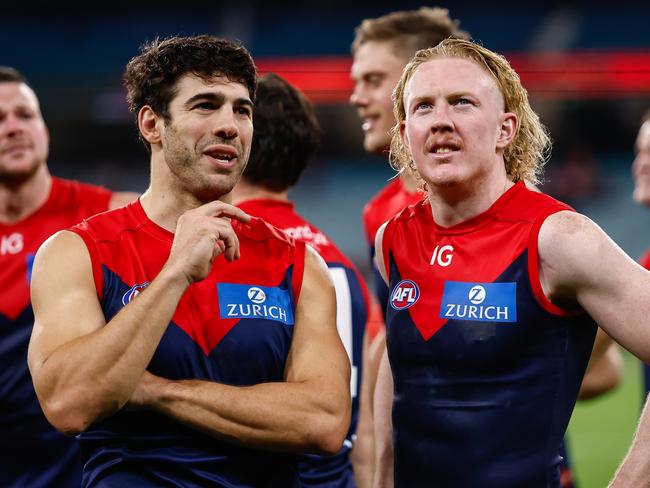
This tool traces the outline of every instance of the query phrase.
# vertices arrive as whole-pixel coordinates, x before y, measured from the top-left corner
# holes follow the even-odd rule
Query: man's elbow
[[[44,414],[51,425],[61,433],[68,436],[74,436],[83,432],[92,424],[94,420],[91,415],[69,405],[69,402],[53,399],[41,403]]]
[[[327,456],[335,455],[341,450],[349,430],[351,418],[351,414],[350,401],[344,405],[340,405],[335,411],[324,412],[320,414],[320,419],[313,424],[319,427],[312,433],[310,446],[314,453]]]
[[[64,434],[70,436],[74,436],[83,432],[91,425],[97,421],[108,416],[120,408],[115,401],[109,404],[102,404],[95,399],[90,397],[74,399],[74,395],[59,395],[45,400],[40,400],[41,405],[46,418],[55,429]]]

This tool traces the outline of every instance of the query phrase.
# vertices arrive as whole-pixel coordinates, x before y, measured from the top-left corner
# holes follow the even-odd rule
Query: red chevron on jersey
[[[112,193],[105,188],[57,178],[53,178],[49,196],[45,203],[32,214],[18,222],[11,224],[0,223],[0,281],[2,285],[0,292],[0,313],[13,321],[28,306],[30,299],[28,278],[34,254],[45,240],[57,231],[67,228],[94,214],[107,210]]]
[[[419,298],[408,306],[402,306],[397,313],[408,313],[425,341],[435,334],[449,320],[443,317],[454,311],[441,309],[446,284],[451,289],[467,283],[478,285],[468,289],[476,303],[480,303],[480,293],[485,293],[485,284],[490,284],[504,272],[524,251],[528,249],[532,288],[538,301],[546,308],[555,313],[562,314],[566,313],[555,307],[545,298],[540,286],[537,271],[537,233],[545,217],[560,210],[571,210],[568,206],[540,193],[528,190],[523,183],[518,183],[505,193],[485,212],[469,220],[448,228],[438,226],[433,219],[430,205],[425,201],[407,208],[391,220],[384,233],[383,252],[387,272],[392,285],[391,296],[398,294],[400,299],[408,298],[406,292],[413,293],[413,287],[409,290],[398,289],[395,283],[407,280],[415,284],[419,292]],[[512,290],[504,288],[505,284],[501,284],[500,293],[512,294]],[[474,309],[475,320],[486,319],[477,315]],[[487,319],[495,316],[493,309]]]
[[[304,246],[295,244],[292,239],[258,219],[254,219],[246,225],[233,220],[233,227],[239,238],[241,258],[229,263],[223,255],[217,258],[208,278],[193,284],[186,290],[175,311],[172,322],[182,329],[201,349],[207,357],[230,330],[240,321],[242,314],[229,315],[225,302],[220,308],[220,298],[217,292],[219,286],[223,285],[278,288],[286,280],[287,274],[292,269],[291,289],[284,292],[292,294],[292,300],[297,301],[301,284],[304,261]],[[150,221],[137,200],[123,208],[88,220],[72,229],[84,239],[90,252],[96,287],[108,321],[124,304],[124,297],[137,300],[136,291],[140,291],[154,279],[167,260],[173,240],[173,234]],[[274,310],[270,310],[269,318],[273,319]]]
[[[408,206],[420,202],[426,195],[418,189],[415,193],[408,192],[404,187],[401,178],[397,177],[391,181],[364,206],[362,216],[366,237],[370,246],[374,246],[374,242],[375,236],[379,228],[387,221]]]

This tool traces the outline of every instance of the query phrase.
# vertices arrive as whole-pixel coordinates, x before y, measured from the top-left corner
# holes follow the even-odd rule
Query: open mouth
[[[236,161],[237,157],[237,151],[233,148],[225,147],[221,146],[223,147],[214,148],[204,151],[204,154],[208,156],[218,164],[225,166],[230,166]]]
[[[436,154],[447,154],[455,152],[459,150],[460,146],[456,144],[450,143],[445,144],[436,144],[431,147],[429,152]]]
[[[376,116],[367,116],[369,117],[364,117],[362,120],[362,125],[361,127],[364,132],[367,132],[373,129],[375,125],[377,120],[380,117]]]

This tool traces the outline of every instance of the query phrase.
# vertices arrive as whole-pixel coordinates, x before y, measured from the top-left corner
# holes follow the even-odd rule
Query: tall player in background
[[[390,144],[390,131],[395,123],[393,112],[392,92],[406,64],[418,50],[434,46],[444,39],[450,37],[468,39],[469,35],[458,27],[460,21],[451,19],[447,9],[423,7],[417,10],[398,11],[376,18],[365,19],[356,29],[352,48],[353,62],[350,74],[355,86],[349,101],[357,108],[364,135],[363,145],[366,152],[388,155]],[[367,203],[363,211],[363,222],[375,280],[375,290],[384,314],[388,298],[385,284],[378,274],[374,262],[374,238],[379,226],[407,206],[419,202],[425,195],[419,190],[416,180],[408,173],[402,172]]]
[[[364,334],[368,311],[368,295],[364,282],[355,266],[343,255],[330,238],[296,212],[288,192],[298,181],[309,160],[317,149],[320,139],[320,128],[312,106],[302,93],[278,76],[270,74],[259,80],[255,109],[253,142],[248,165],[234,191],[233,202],[249,214],[260,218],[313,247],[326,261],[335,285],[337,300],[337,326],[352,365],[351,387],[352,399],[352,422],[343,448],[337,455],[329,457],[306,455],[300,459],[300,476],[304,487],[345,488],[370,486],[371,466],[371,425],[362,424],[359,432],[360,402],[364,420],[368,419],[367,411],[371,399],[359,394],[368,394],[361,379],[364,372],[362,366]]]
[[[39,246],[52,234],[96,213],[120,206],[138,196],[130,193],[113,193],[104,188],[52,177],[47,166],[49,136],[36,95],[19,71],[9,67],[0,67],[0,365],[0,431],[4,434],[0,451],[0,487],[79,487],[81,471],[77,440],[61,435],[47,422],[37,401],[27,366],[27,347],[34,320],[29,296],[29,282],[32,260]]]

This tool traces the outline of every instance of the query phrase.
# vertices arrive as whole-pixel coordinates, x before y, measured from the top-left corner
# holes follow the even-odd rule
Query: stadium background
[[[352,85],[348,77],[353,29],[365,17],[375,17],[397,9],[418,8],[421,4],[407,1],[364,4],[338,1],[290,2],[191,2],[184,6],[126,4],[69,9],[63,6],[26,1],[16,5],[4,5],[0,17],[1,64],[12,65],[25,74],[37,91],[52,137],[50,165],[54,174],[102,184],[117,190],[144,191],[148,176],[148,156],[139,141],[125,102],[120,78],[125,65],[144,41],[163,35],[210,33],[239,40],[251,50],[261,71],[276,71],[304,90],[314,103],[325,134],[323,146],[293,195],[301,212],[327,232],[367,274],[368,267],[360,217],[361,207],[393,174],[384,157],[366,155],[362,149],[362,136],[355,110],[347,104]],[[635,260],[650,243],[650,212],[631,201],[633,145],[641,115],[650,105],[650,7],[647,2],[543,2],[499,2],[481,3],[457,1],[446,5],[465,29],[488,48],[504,53],[519,72],[534,105],[553,136],[554,149],[546,171],[544,190],[570,203],[601,225]],[[623,386],[607,397],[578,404],[570,428],[571,448],[582,488],[605,486],[628,445],[640,406],[641,392],[638,362],[626,355],[626,376]]]

